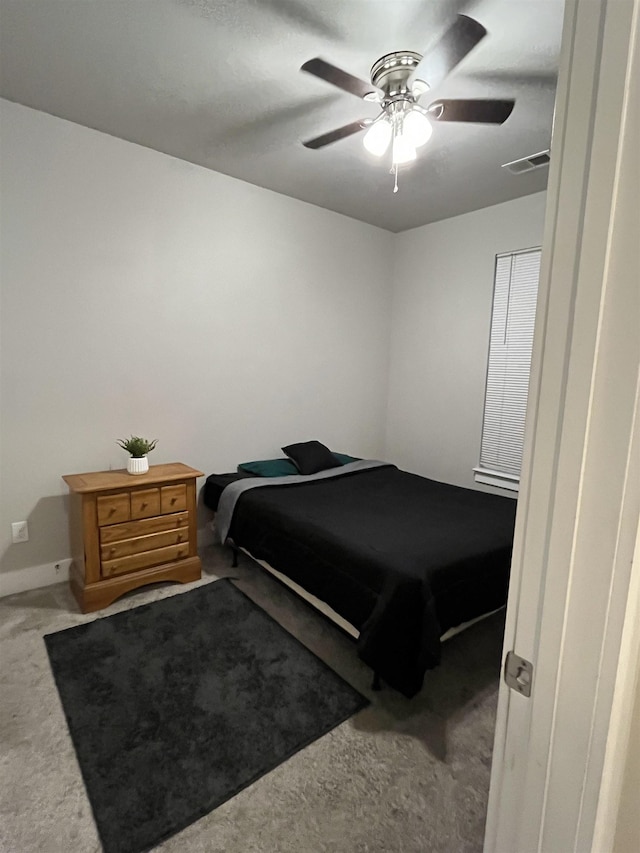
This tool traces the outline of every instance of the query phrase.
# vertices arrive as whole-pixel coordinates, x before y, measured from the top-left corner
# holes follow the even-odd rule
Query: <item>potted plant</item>
[[[117,444],[130,454],[127,465],[127,471],[131,474],[143,474],[149,471],[149,466],[147,454],[156,447],[158,440],[150,441],[144,438],[136,436],[132,436],[127,439],[117,440]]]

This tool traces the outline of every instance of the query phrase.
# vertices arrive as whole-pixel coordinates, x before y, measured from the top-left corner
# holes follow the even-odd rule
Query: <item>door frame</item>
[[[582,853],[594,849],[596,816],[615,813],[602,799],[615,794],[616,786],[601,786],[609,732],[640,506],[640,436],[638,402],[640,255],[638,248],[638,102],[640,0],[567,0],[566,5],[553,135],[541,273],[522,473],[503,653],[512,649],[535,665],[531,698],[522,697],[501,681],[485,842],[486,853],[527,853],[537,851]],[[598,853],[611,848],[614,835],[598,825]]]

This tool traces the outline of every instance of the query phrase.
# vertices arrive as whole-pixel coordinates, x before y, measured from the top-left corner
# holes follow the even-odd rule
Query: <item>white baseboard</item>
[[[0,598],[10,595],[44,587],[61,582],[68,581],[71,558],[66,558],[59,561],[12,571],[0,574]]]
[[[66,558],[58,561],[8,572],[0,573],[0,598],[18,593],[41,588],[58,583],[68,581],[71,558]],[[213,544],[215,536],[214,531],[207,526],[198,530],[198,545],[202,547]]]

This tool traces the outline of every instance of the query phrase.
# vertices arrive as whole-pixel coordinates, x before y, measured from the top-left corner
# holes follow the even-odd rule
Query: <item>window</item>
[[[479,466],[474,469],[476,481],[518,491],[523,443],[541,252],[540,248],[536,248],[496,256],[494,292],[480,459]]]

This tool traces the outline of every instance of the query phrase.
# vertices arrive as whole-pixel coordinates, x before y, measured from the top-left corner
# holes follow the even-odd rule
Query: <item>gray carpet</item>
[[[378,694],[370,693],[371,672],[356,658],[353,642],[244,557],[233,571],[227,555],[213,546],[202,552],[205,575],[197,586],[230,574],[239,578],[236,584],[324,661],[373,701],[370,706],[299,752],[234,797],[156,848],[164,853],[470,853],[482,850],[501,652],[502,620],[499,613],[444,644],[443,665],[427,674],[423,691],[411,701],[387,689]],[[167,584],[128,595],[100,614],[79,614],[66,584],[0,599],[0,850],[15,853],[98,853],[101,847],[42,639],[43,635],[185,591],[184,587]]]

